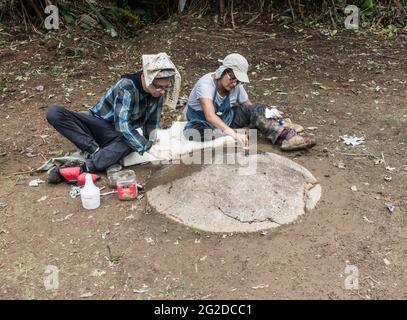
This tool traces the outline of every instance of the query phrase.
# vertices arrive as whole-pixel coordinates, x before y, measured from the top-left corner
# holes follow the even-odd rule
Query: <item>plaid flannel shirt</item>
[[[95,106],[89,110],[95,116],[113,124],[116,130],[121,133],[130,147],[141,154],[149,149],[155,141],[156,137],[154,130],[158,128],[163,106],[163,97],[156,98],[144,91],[141,85],[141,71],[133,76],[135,76],[136,81],[125,78],[120,79],[116,84],[111,87]],[[136,130],[142,127],[143,136]]]

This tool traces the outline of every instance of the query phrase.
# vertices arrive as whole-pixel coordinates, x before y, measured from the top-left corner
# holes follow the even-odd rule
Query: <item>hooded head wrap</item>
[[[181,77],[177,69],[166,53],[157,53],[159,54],[146,55],[142,55],[142,65],[143,73],[146,84],[146,86],[150,86],[154,80],[154,79],[159,78],[174,77],[173,85],[170,90],[165,93],[164,102],[164,106],[166,105],[172,109],[175,109],[179,94],[181,85]]]

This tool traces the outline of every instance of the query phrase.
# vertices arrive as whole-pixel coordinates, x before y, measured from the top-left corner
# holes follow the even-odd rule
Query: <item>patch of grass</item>
[[[17,174],[19,175],[15,175],[12,179],[17,183],[21,182],[26,180],[27,175],[23,174]]]
[[[116,263],[120,262],[120,261],[123,256],[122,254],[116,254],[112,253],[111,249],[109,245],[107,245],[107,247],[109,255],[109,259],[111,262]]]
[[[398,30],[396,26],[389,24],[391,25],[389,25],[385,28],[383,28],[383,31],[386,37],[389,38],[394,38],[396,35]]]
[[[120,261],[122,257],[122,255],[118,254],[112,254],[110,257],[110,261],[113,262],[120,262]]]
[[[258,93],[254,90],[256,89],[252,89],[250,90],[249,91],[250,95],[254,97],[257,97],[258,95]]]

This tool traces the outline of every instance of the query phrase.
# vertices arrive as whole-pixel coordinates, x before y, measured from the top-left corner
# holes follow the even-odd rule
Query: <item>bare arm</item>
[[[206,120],[214,126],[223,132],[235,138],[235,134],[236,132],[231,128],[217,115],[216,115],[214,106],[212,100],[205,98],[200,98],[200,103],[205,116]]]
[[[216,115],[214,106],[212,100],[205,98],[200,98],[200,103],[205,116],[206,120],[224,133],[229,135],[240,142],[243,146],[248,147],[248,140],[246,134],[238,133],[227,125],[220,117]]]
[[[248,99],[242,103],[247,106],[252,106],[252,101],[251,103],[250,99]]]

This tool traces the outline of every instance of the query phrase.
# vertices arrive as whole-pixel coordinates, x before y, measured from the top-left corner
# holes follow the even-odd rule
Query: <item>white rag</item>
[[[268,118],[277,118],[279,117],[281,113],[277,108],[274,107],[270,109],[268,108],[265,109],[265,117]]]

